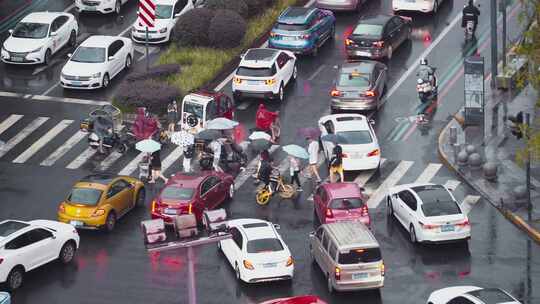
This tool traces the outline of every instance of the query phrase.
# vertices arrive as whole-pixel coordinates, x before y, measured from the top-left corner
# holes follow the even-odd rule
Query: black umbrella
[[[203,130],[195,135],[195,136],[197,139],[208,140],[214,140],[223,137],[223,136],[220,131],[216,130],[210,130],[206,129],[208,130]]]
[[[266,150],[270,148],[272,144],[270,141],[263,139],[256,139],[258,140],[253,140],[250,145],[251,148],[256,151],[262,151]]]
[[[94,121],[94,133],[100,137],[105,137],[110,136],[109,130],[113,130],[112,129],[114,125],[112,119],[106,116],[97,116]]]

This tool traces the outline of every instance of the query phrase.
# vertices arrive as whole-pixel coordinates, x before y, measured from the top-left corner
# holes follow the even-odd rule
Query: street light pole
[[[525,113],[525,130],[524,134],[526,145],[525,150],[526,148],[526,164],[525,162],[526,170],[526,178],[527,200],[527,215],[529,223],[532,219],[532,212],[531,189],[531,185],[530,168],[531,170],[530,161],[531,155],[530,150],[528,145],[529,143],[529,138],[530,115],[529,113]]]
[[[192,248],[191,246],[187,248],[188,270],[188,292],[189,304],[197,304],[196,295],[195,277],[193,251],[193,246]]]
[[[507,18],[506,9],[506,0],[501,0],[500,7],[500,8],[502,15],[502,62],[503,74],[507,64],[506,59],[506,47],[507,27],[507,23],[506,16]]]
[[[497,0],[491,0],[490,18],[491,24],[491,88],[495,88],[496,84],[497,72],[497,38],[498,40],[497,33]]]

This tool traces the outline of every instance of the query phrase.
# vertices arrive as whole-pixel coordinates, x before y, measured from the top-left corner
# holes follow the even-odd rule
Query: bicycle
[[[284,182],[278,169],[273,169],[272,174],[270,178],[270,182],[268,186],[265,186],[258,189],[256,195],[256,202],[260,205],[266,205],[270,200],[273,194],[277,192],[282,198],[286,199],[291,198],[296,194],[296,190],[291,184],[287,184]],[[272,183],[276,184],[276,189],[271,193],[269,187]]]

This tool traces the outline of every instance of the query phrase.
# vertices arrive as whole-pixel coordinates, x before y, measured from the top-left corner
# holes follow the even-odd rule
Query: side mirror
[[[72,53],[68,53],[67,56],[69,58],[71,58],[73,54]]]
[[[10,35],[15,31],[13,29],[9,29],[8,32]]]
[[[50,35],[50,37],[54,37],[57,36],[57,32],[51,32]]]
[[[51,238],[53,239],[56,239],[56,235],[54,234],[53,233]]]
[[[238,56],[243,59],[245,55],[245,53],[243,53]]]
[[[112,61],[116,58],[113,56],[109,56],[108,59],[108,61]]]
[[[273,225],[276,230],[280,230],[280,225],[278,224],[273,224]]]
[[[369,119],[369,123],[372,125],[375,125],[375,120],[373,119]]]
[[[174,18],[177,18],[181,16],[181,13],[175,13],[174,16]]]

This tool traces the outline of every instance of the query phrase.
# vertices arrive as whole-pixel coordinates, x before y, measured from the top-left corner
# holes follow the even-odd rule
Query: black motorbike
[[[128,145],[126,140],[121,137],[118,133],[112,133],[107,136],[100,136],[94,132],[90,132],[88,136],[88,142],[90,147],[94,149],[99,149],[100,145],[100,140],[102,140],[102,145],[103,151],[107,154],[114,150],[118,151],[120,153],[125,153],[128,149]]]
[[[233,175],[237,175],[247,164],[248,160],[247,156],[239,145],[229,142],[225,142],[222,146],[220,158],[219,165],[223,170],[225,172]],[[206,147],[201,154],[199,164],[202,170],[213,170],[213,165],[214,155],[212,150]]]

